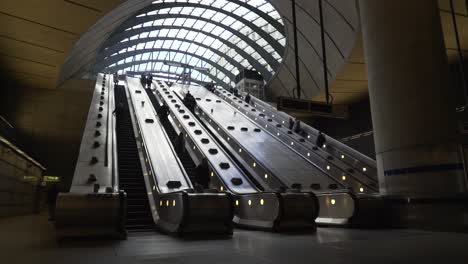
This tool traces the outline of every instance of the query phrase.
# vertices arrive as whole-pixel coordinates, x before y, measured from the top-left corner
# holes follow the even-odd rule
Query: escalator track
[[[147,196],[146,188],[138,153],[137,146],[125,90],[125,87],[117,85],[115,88],[115,99],[118,105],[124,106],[116,112],[116,124],[117,144],[118,160],[119,182],[119,187],[127,193],[127,215],[126,228],[130,233],[139,232],[147,232],[155,230],[154,224]]]

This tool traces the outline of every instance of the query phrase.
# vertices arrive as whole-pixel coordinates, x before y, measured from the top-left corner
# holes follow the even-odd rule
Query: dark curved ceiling
[[[87,75],[101,58],[96,55],[104,43],[119,26],[140,11],[152,4],[152,0],[56,0],[52,1],[32,0],[2,0],[0,6],[0,52],[1,72],[15,81],[16,86],[53,89],[59,87],[69,79],[79,79]],[[329,57],[329,77],[331,81],[331,91],[337,103],[347,103],[355,101],[367,95],[367,84],[366,67],[360,39],[359,24],[355,1],[331,0],[324,0],[327,50]],[[319,66],[321,61],[320,41],[317,6],[317,0],[296,0],[298,5],[299,37],[299,46],[301,53],[302,86],[307,97],[320,100],[324,98],[321,93],[323,84],[322,70]],[[290,0],[268,0],[281,14],[285,26],[286,46],[282,61],[272,78],[270,84],[273,95],[290,95],[295,82],[294,74],[295,70],[292,53],[291,20]],[[448,0],[439,0],[439,3],[449,59],[457,60],[456,47]],[[468,55],[468,18],[465,0],[454,0],[455,7],[460,31],[463,51]],[[243,53],[243,49],[235,50],[256,69],[262,68],[260,63]],[[240,67],[231,59],[227,62],[236,67]],[[225,40],[224,45],[231,44]],[[236,0],[241,3],[246,0]],[[262,74],[267,75],[265,69]]]

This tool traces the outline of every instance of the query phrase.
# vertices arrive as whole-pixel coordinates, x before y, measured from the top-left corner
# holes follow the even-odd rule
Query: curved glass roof
[[[280,15],[271,4],[264,0],[162,0],[154,2],[123,23],[104,44],[98,55],[96,71],[115,72],[123,73],[128,72],[139,73],[150,72],[170,78],[176,78],[188,67],[192,72],[193,81],[209,82],[213,81],[225,87],[229,87],[234,85],[236,75],[244,68],[254,69],[261,73],[266,80],[270,79],[280,65],[284,52],[286,42],[284,25]]]

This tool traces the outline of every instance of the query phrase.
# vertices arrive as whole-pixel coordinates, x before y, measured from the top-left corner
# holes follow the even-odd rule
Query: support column
[[[361,21],[366,58],[368,67],[369,89],[380,186],[383,195],[401,195],[407,197],[429,196],[436,197],[466,192],[466,182],[462,163],[457,145],[455,90],[450,84],[447,59],[437,0],[360,0]]]

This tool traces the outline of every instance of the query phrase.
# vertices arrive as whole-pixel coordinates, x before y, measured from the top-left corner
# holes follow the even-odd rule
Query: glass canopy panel
[[[272,5],[265,0],[239,0],[235,1],[219,0],[161,0],[153,2],[152,6],[147,7],[125,23],[123,28],[113,33],[117,39],[101,51],[108,52],[104,57],[108,68],[116,67],[119,72],[132,71],[159,71],[176,76],[183,72],[183,68],[165,65],[164,60],[198,67],[207,68],[209,73],[230,86],[235,82],[234,77],[244,68],[253,68],[264,74],[274,75],[275,67],[280,64],[283,54],[278,53],[280,47],[285,48],[286,42],[284,31],[282,18]],[[192,70],[192,79],[211,81],[209,74]],[[164,7],[163,3],[169,4]]]

